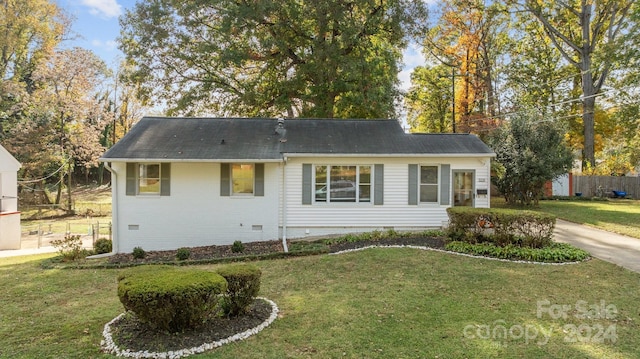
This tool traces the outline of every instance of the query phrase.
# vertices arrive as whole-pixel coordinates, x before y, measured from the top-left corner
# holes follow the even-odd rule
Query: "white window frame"
[[[162,167],[160,163],[137,163],[136,180],[136,194],[143,196],[160,196],[162,190],[161,185],[162,187]],[[157,185],[158,191],[142,191],[141,181],[144,180],[157,180],[158,186]],[[148,172],[146,168],[154,165],[158,167],[158,177],[149,177],[143,174]],[[145,170],[142,169],[145,168]]]
[[[255,163],[230,163],[229,168],[230,188],[230,192],[229,192],[232,197],[252,197],[255,195],[256,187],[256,169]],[[234,166],[244,166],[246,165],[251,166],[251,175],[252,185],[251,192],[234,192]]]
[[[440,204],[441,169],[439,164],[420,164],[418,167],[418,177],[417,181],[418,187],[418,203],[421,204],[431,205],[432,204]],[[436,167],[436,184],[431,183],[427,183],[423,184],[422,181],[422,167]],[[422,186],[435,186],[436,190],[436,197],[435,201],[423,201],[422,199],[421,192]]]
[[[357,204],[365,205],[374,203],[374,176],[375,166],[372,164],[348,164],[312,164],[312,197],[313,203],[322,205],[349,204]],[[355,201],[349,201],[331,200],[331,167],[356,167],[355,197]],[[322,184],[317,182],[316,176],[318,167],[325,167],[327,176],[324,184],[326,196],[324,200],[317,200],[317,186]],[[368,167],[370,179],[368,183],[361,183],[360,176],[361,167]],[[369,196],[368,200],[361,200],[360,195],[360,185],[365,185],[369,186]]]

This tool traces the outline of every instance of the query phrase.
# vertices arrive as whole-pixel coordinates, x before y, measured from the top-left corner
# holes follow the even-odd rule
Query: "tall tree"
[[[449,71],[451,71],[444,65],[437,65],[435,66],[420,66],[415,68],[411,75],[411,87],[405,98],[405,103],[408,111],[407,116],[407,122],[411,126],[411,132],[443,133],[452,132],[452,97],[453,93]]]
[[[35,88],[35,84],[32,75],[36,67],[50,56],[69,28],[69,20],[55,3],[48,0],[5,0],[0,3],[0,139],[9,131],[26,109],[29,95]]]
[[[169,106],[169,113],[193,114],[211,112],[227,115],[296,115],[314,117],[388,117],[394,115],[394,103],[398,96],[397,85],[398,63],[408,32],[423,23],[426,7],[422,0],[338,0],[304,1],[293,0],[273,1],[269,0],[243,1],[228,0],[214,1],[155,0],[147,2],[140,2],[121,19],[121,49],[137,70],[129,77],[142,85],[141,95],[163,101]]]
[[[86,168],[97,166],[97,159],[104,150],[99,141],[101,133],[110,119],[96,96],[96,89],[108,74],[105,64],[91,51],[79,48],[57,51],[47,62],[40,65],[34,73],[33,77],[40,85],[33,95],[39,117],[47,119],[49,123],[44,123],[52,134],[52,142],[42,144],[41,151],[55,152],[64,168],[60,171],[56,203],[60,203],[65,176],[67,180],[67,205],[71,210],[71,176],[75,165]]]
[[[517,13],[510,30],[512,41],[509,51],[510,60],[505,70],[505,87],[511,95],[511,107],[516,110],[524,105],[533,108],[537,108],[540,113],[547,116],[561,116],[568,114],[562,110],[568,106],[558,105],[572,96],[571,87],[574,73],[573,69],[562,60],[562,56],[558,50],[544,34],[544,29],[538,21],[521,13]]]
[[[494,128],[497,122],[494,116],[498,113],[499,103],[495,88],[497,74],[495,72],[499,57],[502,53],[506,35],[507,18],[501,10],[501,6],[498,2],[488,5],[482,0],[465,1],[455,0],[441,1],[440,16],[426,35],[424,43],[426,55],[445,65],[455,68],[454,80],[456,84],[455,108],[457,128],[463,132],[482,132]]]
[[[607,79],[614,63],[618,59],[617,54],[624,50],[615,44],[628,26],[627,18],[634,0],[610,0],[548,1],[525,0],[522,5],[541,22],[544,28],[545,34],[560,52],[565,60],[580,72],[582,96],[582,115],[584,140],[583,149],[583,163],[595,164],[595,119],[596,99]]]

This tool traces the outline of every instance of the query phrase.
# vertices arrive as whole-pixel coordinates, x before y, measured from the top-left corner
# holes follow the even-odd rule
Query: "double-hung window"
[[[339,202],[352,202],[364,203],[371,202],[372,186],[372,166],[368,165],[363,165],[359,166],[353,165],[315,165],[315,193],[314,198],[316,202],[332,203]]]
[[[438,203],[438,166],[420,166],[420,177],[419,186],[420,202],[425,203]]]
[[[148,164],[138,164],[138,194],[160,195],[161,182],[160,171],[160,164],[156,163]]]
[[[152,195],[166,196],[170,196],[170,173],[171,163],[126,163],[126,195],[131,196],[139,195],[144,196]]]
[[[265,167],[264,163],[220,163],[220,196],[224,196],[243,197],[247,198],[252,197],[260,197],[264,196],[265,184]]]
[[[254,193],[255,175],[254,164],[235,164],[235,163],[231,165],[232,194],[235,195],[253,195]]]

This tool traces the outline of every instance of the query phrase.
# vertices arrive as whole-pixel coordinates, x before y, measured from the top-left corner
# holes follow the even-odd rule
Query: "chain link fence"
[[[107,220],[100,221],[98,220],[89,220],[85,221],[62,221],[40,222],[36,224],[28,224],[23,223],[21,227],[21,249],[52,246],[52,241],[58,239],[63,239],[69,235],[79,235],[82,240],[84,248],[93,248],[96,240],[100,238],[106,238],[112,241],[112,229],[111,222]]]

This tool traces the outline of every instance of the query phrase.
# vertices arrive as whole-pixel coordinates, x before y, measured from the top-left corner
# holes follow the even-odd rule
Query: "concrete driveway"
[[[595,257],[618,265],[633,271],[640,273],[640,239],[630,237],[558,219],[556,225],[554,237],[558,242],[568,243],[585,250],[589,252]]]

